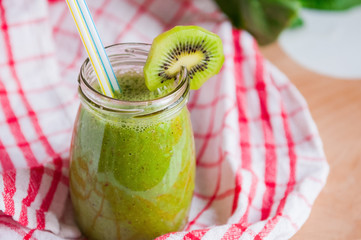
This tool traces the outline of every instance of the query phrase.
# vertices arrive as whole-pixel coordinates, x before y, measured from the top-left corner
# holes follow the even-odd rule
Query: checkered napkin
[[[188,105],[191,115],[196,143],[197,170],[196,175],[196,185],[188,224],[183,232],[172,233],[159,237],[158,240],[173,239],[288,239],[299,229],[309,216],[313,202],[324,185],[328,174],[328,167],[318,132],[303,98],[285,76],[261,56],[255,41],[247,32],[232,29],[231,25],[210,0],[88,0],[88,4],[105,45],[121,42],[151,42],[155,36],[175,25],[200,25],[220,35],[224,43],[225,61],[222,71],[206,83],[201,90],[192,92]],[[0,199],[0,239],[69,239],[82,238],[74,222],[68,196],[68,185],[69,149],[72,127],[79,102],[77,95],[77,75],[86,54],[64,0],[0,0]]]

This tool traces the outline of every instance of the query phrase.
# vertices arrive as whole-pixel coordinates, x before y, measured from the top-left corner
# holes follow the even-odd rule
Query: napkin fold
[[[256,41],[246,32],[235,30],[211,0],[168,0],[88,0],[88,5],[105,46],[119,42],[151,42],[154,37],[175,25],[199,25],[218,34],[222,39],[226,56],[224,66],[219,74],[208,81],[200,90],[192,92],[188,105],[191,115],[196,143],[197,170],[195,191],[188,223],[184,231],[161,236],[157,239],[288,239],[301,227],[309,215],[313,203],[326,181],[329,169],[322,147],[322,143],[303,97],[282,73],[261,56]],[[69,151],[72,127],[79,102],[77,95],[77,75],[86,55],[65,1],[49,0],[1,0],[0,5],[0,201],[0,239],[73,239],[82,238],[74,222],[68,195],[68,183]]]

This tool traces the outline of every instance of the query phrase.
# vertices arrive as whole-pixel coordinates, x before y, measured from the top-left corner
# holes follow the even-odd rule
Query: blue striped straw
[[[116,77],[105,50],[95,26],[94,22],[92,18],[88,7],[85,0],[66,0],[67,3],[76,25],[81,38],[90,60],[93,66],[98,79],[98,81],[102,91],[106,96],[113,97],[115,92],[122,92],[117,81]]]

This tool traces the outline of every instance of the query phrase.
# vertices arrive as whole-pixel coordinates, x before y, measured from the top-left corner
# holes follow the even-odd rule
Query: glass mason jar
[[[166,96],[147,101],[123,101],[110,98],[99,93],[93,88],[97,83],[96,76],[90,63],[87,59],[81,67],[79,78],[79,95],[81,103],[74,126],[71,149],[70,184],[70,192],[77,223],[84,235],[90,239],[152,239],[168,232],[181,230],[186,223],[194,187],[195,167],[195,155],[193,134],[189,114],[186,105],[189,94],[189,84],[185,68],[176,80],[177,87]],[[117,76],[130,71],[142,72],[150,46],[145,44],[120,44],[111,46],[106,49],[107,53]]]

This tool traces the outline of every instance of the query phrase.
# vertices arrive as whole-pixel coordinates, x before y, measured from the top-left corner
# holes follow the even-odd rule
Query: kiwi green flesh
[[[218,73],[222,66],[224,61],[224,57],[222,43],[221,39],[215,34],[197,26],[177,26],[170,30],[161,34],[155,38],[151,47],[144,69],[145,82],[149,90],[152,91],[164,85],[168,81],[174,81],[181,70],[181,66],[185,66],[187,69],[191,89],[199,89],[206,80]]]

